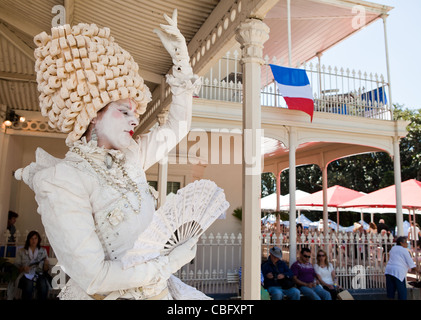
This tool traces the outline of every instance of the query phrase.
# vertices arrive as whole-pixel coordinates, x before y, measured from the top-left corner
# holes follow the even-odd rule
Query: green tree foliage
[[[421,109],[415,110],[407,110],[409,109],[402,110],[401,106],[397,105],[395,108],[395,118],[410,121],[410,123],[407,127],[408,133],[406,137],[400,141],[400,153],[402,173],[401,173],[403,181],[410,179],[416,179],[421,181]]]

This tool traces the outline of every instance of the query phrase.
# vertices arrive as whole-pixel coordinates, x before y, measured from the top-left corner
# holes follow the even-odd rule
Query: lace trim
[[[176,300],[214,300],[210,297],[193,287],[188,285],[183,282],[178,278],[174,276],[171,276],[168,281],[168,288],[172,297]]]
[[[168,254],[176,246],[194,237],[198,237],[219,217],[224,215],[229,206],[222,189],[217,186],[213,181],[203,179],[194,182],[179,190],[176,195],[168,197],[164,205],[155,212],[152,221],[147,228],[137,239],[134,244],[132,249],[128,250],[121,260],[124,270],[134,265],[142,263],[158,256]]]
[[[199,93],[202,82],[200,77],[196,75],[192,75],[191,77],[187,78],[174,77],[173,75],[168,75],[166,76],[167,82],[171,88],[171,92],[175,95],[179,95],[185,92],[194,92],[192,93],[197,94]]]
[[[119,294],[117,298],[140,300],[148,299],[148,298],[156,296],[164,290],[167,286],[166,280],[163,282],[156,285],[140,288],[134,288],[126,290],[119,290]],[[58,295],[59,300],[96,300],[89,295],[74,281],[70,279],[65,286]],[[172,299],[171,291],[171,293],[161,298],[164,300]],[[176,292],[183,289],[178,285]]]

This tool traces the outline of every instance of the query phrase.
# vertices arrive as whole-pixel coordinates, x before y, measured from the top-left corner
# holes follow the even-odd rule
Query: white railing
[[[193,261],[182,268],[177,274],[180,279],[206,293],[233,293],[238,292],[238,271],[241,265],[241,250],[242,238],[241,233],[237,235],[224,233],[224,235],[211,233],[202,235],[198,243],[198,248],[196,257]],[[5,230],[0,240],[0,258],[14,258],[18,249],[24,246],[29,230],[22,233],[17,229],[14,242],[8,242],[10,235],[9,230]],[[48,249],[50,258],[56,258],[53,250],[45,234],[40,234],[42,239],[41,245]]]
[[[315,112],[321,112],[388,120],[392,120],[391,104],[387,99],[389,87],[383,76],[376,74],[341,68],[310,63],[298,66],[306,71],[313,90],[314,102],[314,108]],[[199,98],[232,102],[242,102],[242,84],[243,80],[240,63],[241,57],[237,50],[233,53],[229,52],[214,65],[203,77],[201,90],[198,96]],[[275,57],[271,59],[266,55],[265,64],[262,68],[261,106],[287,107],[275,84],[269,64],[283,65],[282,61],[278,61]]]
[[[241,265],[241,254],[242,236],[240,232],[238,235],[224,233],[224,235],[210,233],[209,235],[203,234],[199,240],[196,258],[192,262],[183,267],[177,274],[184,282],[195,287],[199,290],[207,294],[218,293],[238,293],[238,272]]]
[[[330,232],[327,236],[314,232],[307,235],[303,235],[297,237],[297,260],[301,248],[308,247],[311,251],[311,263],[316,264],[316,256],[319,249],[323,250],[327,253],[329,260],[333,265],[339,281],[339,285],[346,289],[385,288],[385,283],[384,270],[389,257],[389,252],[394,244],[392,235],[362,234],[350,232],[344,233]],[[280,235],[279,238],[272,234],[262,234],[262,255],[263,259],[267,258],[269,249],[275,245],[279,246],[283,252],[283,259],[289,262],[289,239],[288,234]]]
[[[202,78],[202,86],[199,94],[199,98],[211,100],[217,100],[233,102],[242,102],[242,74],[239,62],[240,57],[238,51],[234,51],[233,53],[229,52],[214,65]]]
[[[0,237],[0,257],[3,258],[11,257],[15,257],[16,251],[20,248],[24,247],[27,236],[29,233],[28,229],[23,233],[20,232],[20,230],[16,230],[14,237],[14,241],[9,243],[9,240],[11,235],[8,229],[7,229],[2,233],[2,237]],[[49,258],[56,258],[53,250],[45,233],[41,234],[40,232],[41,240],[41,246],[45,247],[47,250]]]
[[[330,232],[326,237],[316,231],[307,235],[297,236],[297,255],[303,247],[310,247],[312,256],[311,261],[315,265],[317,250],[322,249],[328,253],[329,261],[334,265],[340,286],[347,289],[385,288],[384,270],[389,257],[389,252],[394,244],[393,236],[375,235],[360,235],[352,232],[344,233]],[[188,284],[207,294],[238,293],[239,285],[239,279],[238,275],[241,263],[242,234],[210,234],[203,234],[199,241],[196,258],[189,264],[185,266],[177,273],[178,277]],[[283,252],[283,260],[289,263],[289,233],[282,234],[278,237],[271,233],[262,233],[261,238],[262,243],[261,252],[262,262],[267,259],[270,248],[277,244]],[[6,231],[0,242],[2,250],[2,257],[6,257],[7,246],[23,246],[26,238],[16,231],[16,244],[7,244],[8,235]],[[45,235],[41,235],[43,239],[42,245],[49,246],[48,240]],[[50,257],[54,259],[54,252],[50,247]]]
[[[315,232],[307,236],[303,235],[297,239],[297,253],[304,247],[310,247],[312,254],[312,264],[316,263],[316,256],[318,249],[323,249],[328,253],[329,261],[334,265],[339,283],[345,289],[385,288],[384,270],[387,262],[390,249],[394,245],[393,236],[375,235],[359,235],[351,232],[345,233],[338,233],[332,232],[326,237],[322,234]],[[232,233],[228,240],[228,234],[214,236],[213,234],[203,235],[198,247],[197,257],[192,263],[182,268],[178,275],[185,282],[206,293],[238,293],[238,271],[241,265],[241,243],[242,238],[241,233],[236,236]],[[283,252],[283,259],[289,263],[289,239],[288,234],[282,235],[278,238],[274,234],[262,233],[262,257],[262,262],[268,258],[269,249],[275,245],[281,247]]]

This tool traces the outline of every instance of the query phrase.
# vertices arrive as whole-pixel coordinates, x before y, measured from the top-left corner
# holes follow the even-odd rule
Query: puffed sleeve
[[[64,163],[61,163],[53,167],[38,172],[33,179],[33,184],[39,211],[48,238],[60,263],[64,268],[65,272],[89,294],[109,292],[154,284],[161,281],[165,281],[170,277],[171,273],[167,257],[160,257],[154,260],[124,270],[120,261],[112,261],[106,260],[101,243],[96,233],[90,200],[93,186],[92,182],[78,170]]]
[[[193,94],[199,90],[201,83],[201,79],[196,76],[187,77],[183,79],[171,75],[167,77],[167,82],[171,85],[172,99],[167,121],[164,125],[154,128],[149,132],[140,136],[139,140],[137,141],[140,146],[139,151],[143,169],[146,170],[165,156],[188,134],[191,126]]]

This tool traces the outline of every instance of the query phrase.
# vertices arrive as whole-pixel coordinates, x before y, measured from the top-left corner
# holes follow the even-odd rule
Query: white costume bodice
[[[76,145],[89,157],[98,165],[98,169],[103,171],[109,177],[110,184],[88,163],[78,155],[73,152],[69,152],[64,160],[65,164],[69,166],[69,174],[79,174],[73,170],[80,170],[90,176],[89,182],[83,184],[92,183],[91,188],[92,192],[90,196],[95,226],[104,250],[105,258],[113,260],[120,259],[125,252],[133,247],[133,243],[139,234],[144,231],[151,221],[153,213],[155,209],[155,201],[138,157],[128,152],[129,156],[125,156],[122,152],[112,152],[125,160],[124,166],[129,176],[136,184],[141,194],[141,204],[133,192],[125,192],[125,182],[118,169],[115,163],[110,169],[106,169],[105,160],[106,150],[96,147],[94,143],[83,143],[81,142]],[[117,191],[116,186],[122,186],[122,192]],[[136,150],[136,144],[134,141],[132,149]],[[139,213],[133,212],[133,208],[140,211]]]

